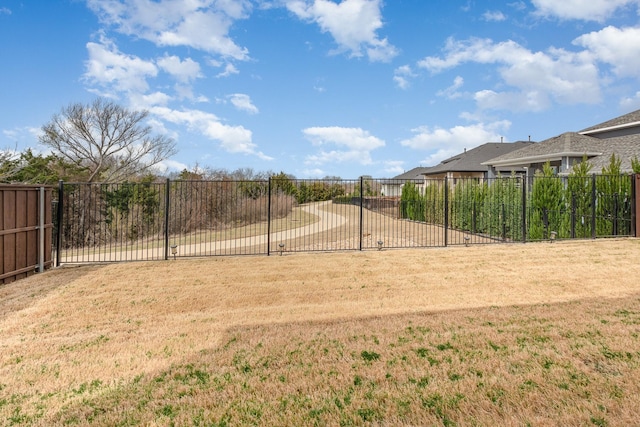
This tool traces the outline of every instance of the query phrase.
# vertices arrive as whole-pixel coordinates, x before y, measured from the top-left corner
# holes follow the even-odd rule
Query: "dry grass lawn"
[[[210,258],[61,268],[0,287],[0,425],[598,425],[633,425],[640,416],[640,239],[606,240],[356,252],[289,254],[283,256]]]

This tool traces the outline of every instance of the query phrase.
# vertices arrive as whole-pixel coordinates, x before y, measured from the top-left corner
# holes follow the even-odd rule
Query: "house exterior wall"
[[[425,175],[425,180],[434,179],[438,179],[440,180],[445,178],[450,179],[475,178],[484,179],[486,176],[486,172],[465,172],[453,171],[451,172]]]
[[[382,184],[382,187],[381,192],[383,196],[396,197],[397,197],[401,196],[403,184],[389,183],[385,183],[387,184]]]
[[[414,183],[416,187],[421,194],[424,194],[424,190],[425,184],[424,180],[399,180],[396,182],[386,182],[381,185],[381,195],[387,197],[400,197],[405,183],[410,182]]]
[[[546,162],[541,162],[543,163],[533,163],[529,164],[528,175],[534,176],[537,171],[538,171],[542,172],[543,168],[543,167]],[[557,173],[561,170],[562,164],[562,160],[555,160],[550,162],[549,162],[551,167],[555,169],[556,173]]]

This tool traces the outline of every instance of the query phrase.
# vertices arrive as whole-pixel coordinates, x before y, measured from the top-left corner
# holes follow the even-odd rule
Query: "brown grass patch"
[[[59,269],[0,287],[0,424],[47,425],[55,424],[262,425],[496,425],[627,425],[640,418],[640,340],[640,240],[629,239],[391,251],[197,259]]]

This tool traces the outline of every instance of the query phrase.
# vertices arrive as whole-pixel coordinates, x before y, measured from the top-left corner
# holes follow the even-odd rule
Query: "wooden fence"
[[[0,185],[0,285],[12,282],[37,272],[41,272],[52,265],[52,232],[53,228],[52,213],[52,187],[16,185]]]

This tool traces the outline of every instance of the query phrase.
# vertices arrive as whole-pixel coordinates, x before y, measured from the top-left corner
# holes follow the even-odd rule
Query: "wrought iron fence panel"
[[[225,255],[252,255],[267,253],[268,205],[268,181],[224,181],[170,181],[169,186],[168,242],[170,249],[170,255],[183,257]]]
[[[602,175],[596,177],[596,192],[597,196],[596,207],[596,237],[603,237],[626,236],[631,235],[632,192],[632,177],[627,175]]]
[[[359,200],[360,182],[356,180],[292,180],[286,189],[272,182],[271,233],[270,238],[271,244],[270,253],[285,251],[289,252],[351,250],[359,250],[360,208],[355,200]]]
[[[444,242],[444,227],[440,224],[427,223],[424,219],[419,219],[409,213],[418,213],[421,218],[426,207],[425,200],[409,200],[405,201],[392,197],[365,197],[363,201],[363,224],[362,249],[405,248],[412,248],[436,246],[442,246]]]
[[[519,177],[502,177],[493,179],[479,178],[460,178],[450,180],[450,193],[449,212],[451,229],[457,232],[451,233],[448,244],[472,244],[523,241],[523,205],[525,188],[523,178]]]
[[[392,222],[395,227],[387,225],[384,229],[385,238],[390,241],[389,247],[429,247],[446,246],[448,236],[446,218],[446,181],[439,179],[426,179],[422,180],[405,180],[400,183],[388,179],[385,183],[387,187],[396,186],[402,186],[398,203],[397,213],[399,221]]]
[[[530,177],[528,183],[531,192],[527,209],[527,241],[535,241],[552,239],[572,239],[627,236],[633,235],[632,219],[632,175],[609,176],[605,175],[591,175],[587,177]]]
[[[629,236],[634,233],[632,176],[592,176],[577,177],[520,177],[395,180],[377,180],[363,177],[357,180],[298,180],[280,177],[267,180],[172,181],[107,184],[85,183],[61,183],[58,194],[54,197],[56,233],[55,246],[57,263],[135,261],[201,256],[279,254],[290,252],[363,250],[429,247],[563,239]]]
[[[58,257],[62,263],[129,261],[164,259],[164,243],[163,204],[164,184],[150,183],[125,183],[116,184],[64,183],[61,189],[62,199],[58,195],[59,212],[62,216],[62,221],[59,225],[59,238]]]

